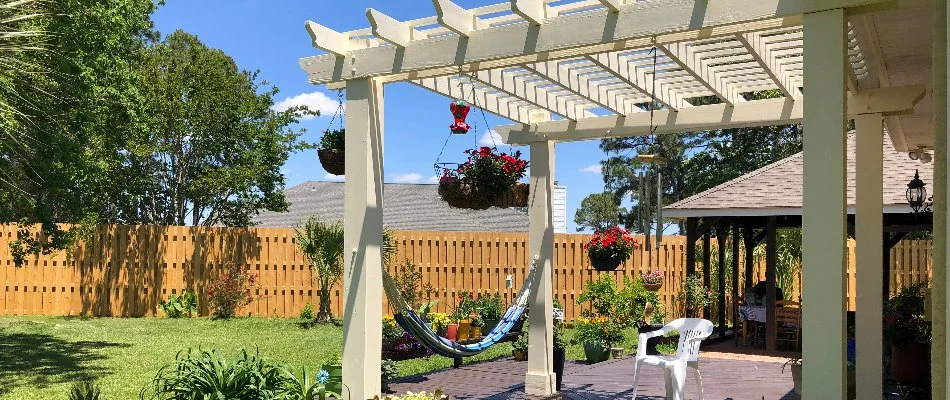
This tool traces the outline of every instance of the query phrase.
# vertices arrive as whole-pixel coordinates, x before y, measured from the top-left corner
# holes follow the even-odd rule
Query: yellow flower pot
[[[472,327],[471,330],[471,338],[475,339],[480,338],[482,337],[481,327]]]
[[[458,341],[463,341],[469,339],[471,331],[471,320],[460,320],[459,323],[457,338]]]

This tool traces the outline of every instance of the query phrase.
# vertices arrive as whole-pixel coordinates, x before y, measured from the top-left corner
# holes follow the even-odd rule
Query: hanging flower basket
[[[646,283],[643,285],[645,289],[652,292],[656,292],[660,289],[662,288],[662,283],[658,284],[646,284]]]
[[[318,157],[323,168],[329,173],[333,175],[345,175],[345,154],[343,150],[331,149],[320,149],[318,152]]]
[[[527,184],[517,183],[524,176],[527,168],[527,162],[520,159],[520,151],[511,154],[497,153],[494,148],[482,147],[478,149],[467,150],[468,160],[456,169],[443,168],[439,186],[439,193],[442,199],[452,207],[472,209],[486,209],[493,206],[500,207],[526,207],[529,189]]]
[[[588,254],[591,264],[594,269],[598,271],[605,272],[614,271],[623,263],[624,259],[614,257],[604,256],[592,254]]]
[[[339,129],[337,130],[327,130],[321,139],[318,152],[318,156],[322,166],[328,173],[335,175],[345,175],[345,129]]]
[[[593,268],[599,271],[612,271],[617,269],[623,262],[629,258],[633,251],[637,248],[637,244],[624,228],[617,227],[613,227],[601,232],[597,232],[593,234],[590,241],[584,245]]]
[[[641,277],[643,284],[644,288],[649,291],[654,292],[658,291],[662,287],[663,281],[663,274],[657,270],[653,270],[646,274]]]

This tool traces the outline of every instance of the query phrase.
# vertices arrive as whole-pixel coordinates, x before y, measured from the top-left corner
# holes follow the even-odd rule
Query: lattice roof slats
[[[465,10],[451,0],[433,0],[436,16],[399,21],[373,9],[366,10],[371,27],[341,33],[311,22],[306,23],[315,46],[331,53],[337,64],[331,66],[326,55],[300,60],[312,82],[332,82],[331,87],[340,88],[348,73],[353,77],[385,75],[388,81],[404,80],[449,97],[470,99],[490,112],[523,123],[552,120],[552,113],[573,121],[605,113],[624,115],[642,112],[644,104],[654,101],[672,112],[692,107],[690,99],[712,95],[731,106],[745,102],[744,93],[778,88],[786,97],[801,97],[803,54],[801,14],[832,8],[874,4],[889,0],[829,0],[825,2],[790,0],[763,0],[751,3],[738,0],[721,0],[703,7],[702,19],[696,21],[691,0],[517,0]],[[848,35],[852,82],[866,76],[868,69],[853,28]],[[741,25],[716,25],[725,20],[742,21]],[[610,30],[593,36],[590,28]],[[513,44],[524,42],[520,50]]]

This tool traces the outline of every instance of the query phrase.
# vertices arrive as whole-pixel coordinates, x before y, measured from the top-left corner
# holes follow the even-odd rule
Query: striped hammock
[[[478,354],[502,340],[521,317],[527,307],[530,291],[530,286],[533,281],[537,259],[536,257],[522,287],[515,298],[514,304],[510,307],[495,328],[484,336],[479,342],[465,345],[454,342],[440,336],[430,328],[428,324],[422,319],[404,299],[398,289],[394,280],[387,271],[383,270],[383,286],[393,311],[394,319],[403,329],[411,334],[421,343],[433,353],[452,358],[470,357]]]

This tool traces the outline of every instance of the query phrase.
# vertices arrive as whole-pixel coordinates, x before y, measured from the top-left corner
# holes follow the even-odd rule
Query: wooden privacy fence
[[[208,308],[204,288],[229,264],[243,265],[259,277],[254,300],[241,314],[295,318],[306,304],[317,304],[317,295],[309,262],[297,247],[294,230],[289,228],[222,228],[143,226],[103,226],[92,237],[72,251],[32,258],[23,267],[15,268],[8,243],[16,239],[16,226],[3,224],[0,228],[0,314],[24,315],[148,316],[157,314],[159,302],[174,293],[190,290],[199,294],[199,312],[207,314]],[[439,300],[437,311],[451,310],[459,292],[498,293],[508,302],[522,286],[528,267],[527,234],[516,233],[397,231],[397,261],[390,268],[390,273],[399,274],[406,260],[416,265],[422,276],[422,283],[432,286],[431,298]],[[554,294],[564,307],[567,319],[577,318],[586,307],[575,303],[587,282],[596,276],[583,250],[588,235],[558,233],[555,237]],[[617,271],[610,273],[622,285],[623,276],[633,278],[652,269],[663,271],[666,280],[659,294],[666,310],[674,310],[676,292],[685,276],[685,237],[666,236],[662,248],[649,251],[641,248]],[[892,288],[929,278],[930,262],[930,241],[902,241],[892,252]],[[334,314],[342,314],[342,287],[338,284],[332,295]],[[849,265],[849,308],[854,309],[854,262]],[[764,279],[764,264],[757,263],[754,273],[756,281]],[[794,293],[800,293],[799,280],[796,276]],[[731,307],[727,306],[727,317],[731,318]]]

